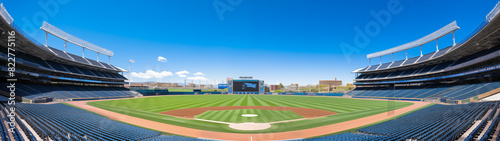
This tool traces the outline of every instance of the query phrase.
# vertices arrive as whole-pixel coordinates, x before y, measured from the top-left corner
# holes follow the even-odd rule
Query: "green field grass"
[[[197,116],[194,118],[203,119],[217,121],[227,122],[234,123],[255,122],[256,123],[266,123],[270,122],[290,120],[303,118],[302,116],[295,113],[291,111],[266,110],[251,109],[240,109],[236,110],[228,110],[212,111],[208,111],[201,114]],[[243,114],[254,114],[259,115],[256,117],[242,117]]]
[[[369,116],[401,108],[412,105],[412,103],[405,102],[385,101],[328,97],[292,96],[259,95],[186,95],[182,96],[169,96],[149,97],[130,99],[90,102],[87,104],[97,107],[115,112],[163,123],[205,130],[234,133],[270,133],[299,130],[322,126],[351,120]],[[331,111],[339,114],[319,118],[280,123],[272,124],[272,127],[267,129],[254,131],[243,131],[230,128],[225,124],[215,123],[203,121],[186,119],[160,114],[162,112],[177,109],[204,107],[215,107],[218,106],[273,106],[296,107],[311,108]],[[228,114],[226,118],[232,119],[235,116],[242,116],[237,114]]]
[[[193,92],[193,90],[191,89],[168,89],[169,92]]]

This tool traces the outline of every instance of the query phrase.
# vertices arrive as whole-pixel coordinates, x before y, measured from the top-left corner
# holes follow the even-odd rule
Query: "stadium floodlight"
[[[407,50],[416,47],[418,47],[424,44],[434,41],[450,33],[453,33],[460,28],[457,24],[455,20],[453,22],[430,34],[414,41],[405,44],[392,48],[378,52],[369,54],[367,56],[368,59],[379,57]],[[437,44],[436,42],[436,51],[438,51]],[[455,40],[455,39],[453,35],[453,40]]]
[[[1,15],[3,19],[9,24],[11,24],[13,21],[14,20],[11,16],[7,11],[4,6],[2,2],[0,5],[0,17]]]
[[[65,41],[72,43],[81,47],[85,49],[88,49],[96,52],[102,54],[109,56],[113,56],[113,52],[111,51],[98,46],[76,37],[63,31],[60,29],[44,21],[42,27],[40,27],[40,29],[57,37]],[[46,39],[46,44],[44,45],[47,45],[47,36]]]
[[[489,23],[494,17],[496,17],[500,11],[500,0],[496,5],[494,9],[493,8],[487,16],[486,15],[486,19]]]

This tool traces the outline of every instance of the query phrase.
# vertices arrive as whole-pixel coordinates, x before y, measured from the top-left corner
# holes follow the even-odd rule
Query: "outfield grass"
[[[168,89],[168,92],[193,92],[193,89]]]
[[[228,110],[212,111],[208,111],[201,114],[197,116],[194,118],[218,121],[234,123],[254,122],[257,123],[266,123],[278,121],[281,121],[304,118],[302,116],[290,111],[268,110],[248,109],[240,109],[236,110]],[[256,117],[242,117],[243,114],[254,114],[259,115]]]
[[[412,103],[406,102],[384,101],[330,97],[289,96],[263,95],[199,95],[195,96],[191,95],[184,95],[182,96],[169,96],[149,97],[130,99],[90,102],[88,104],[93,106],[120,113],[141,118],[164,123],[198,129],[223,132],[236,133],[270,133],[299,130],[322,126],[346,121],[365,117],[401,108],[412,105]],[[159,113],[166,111],[177,109],[204,107],[215,107],[218,106],[273,106],[296,107],[311,108],[331,111],[339,114],[319,118],[280,123],[272,124],[271,128],[255,131],[246,131],[236,130],[228,127],[228,125],[203,121],[178,118],[171,116],[164,115]],[[236,116],[242,116],[237,114],[227,114],[225,118],[231,119]]]

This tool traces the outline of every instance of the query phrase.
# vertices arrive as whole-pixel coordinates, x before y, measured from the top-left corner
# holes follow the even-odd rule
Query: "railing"
[[[0,14],[2,17],[2,18],[6,20],[8,24],[11,24],[13,21],[13,19],[4,7],[2,2],[0,5]]]
[[[489,23],[489,22],[488,20],[484,20],[478,27],[467,36],[459,43],[465,43],[467,41],[479,32],[483,27]]]
[[[9,24],[22,35],[29,40],[39,46],[42,46],[43,44],[39,42],[32,37],[28,34],[23,31],[17,24],[14,23],[16,22],[13,22]]]
[[[460,42],[463,43],[470,39],[471,38],[477,33],[486,25],[493,19],[497,16],[500,11],[500,0],[496,5],[490,12],[486,17],[486,19],[473,31],[465,38]]]
[[[490,21],[495,17],[497,16],[500,11],[500,0],[496,5],[494,9],[490,11],[490,13],[486,16],[486,20],[489,22]]]
[[[9,24],[22,35],[28,39],[29,40],[38,45],[43,45],[40,43],[29,35],[23,31],[20,27],[15,24],[14,20],[7,11],[3,5],[3,3],[1,3],[0,6],[0,16]]]

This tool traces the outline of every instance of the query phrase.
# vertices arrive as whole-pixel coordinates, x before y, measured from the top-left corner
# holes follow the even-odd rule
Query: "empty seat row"
[[[109,87],[87,86],[61,85],[55,85],[33,84],[28,84],[16,83],[16,96],[20,96],[27,99],[34,99],[46,97],[58,99],[84,98],[110,98],[127,97],[131,97],[136,95],[128,89],[121,87]],[[0,86],[1,86],[0,90],[6,92],[10,91],[7,88],[8,83],[1,83]]]
[[[454,100],[462,100],[476,96],[490,91],[495,89],[500,88],[500,82],[492,82],[488,83],[469,84],[455,85],[434,85],[424,86],[402,87],[359,87],[349,93],[353,96],[358,97],[388,97],[411,98],[420,98],[418,99],[427,98],[442,98]]]

